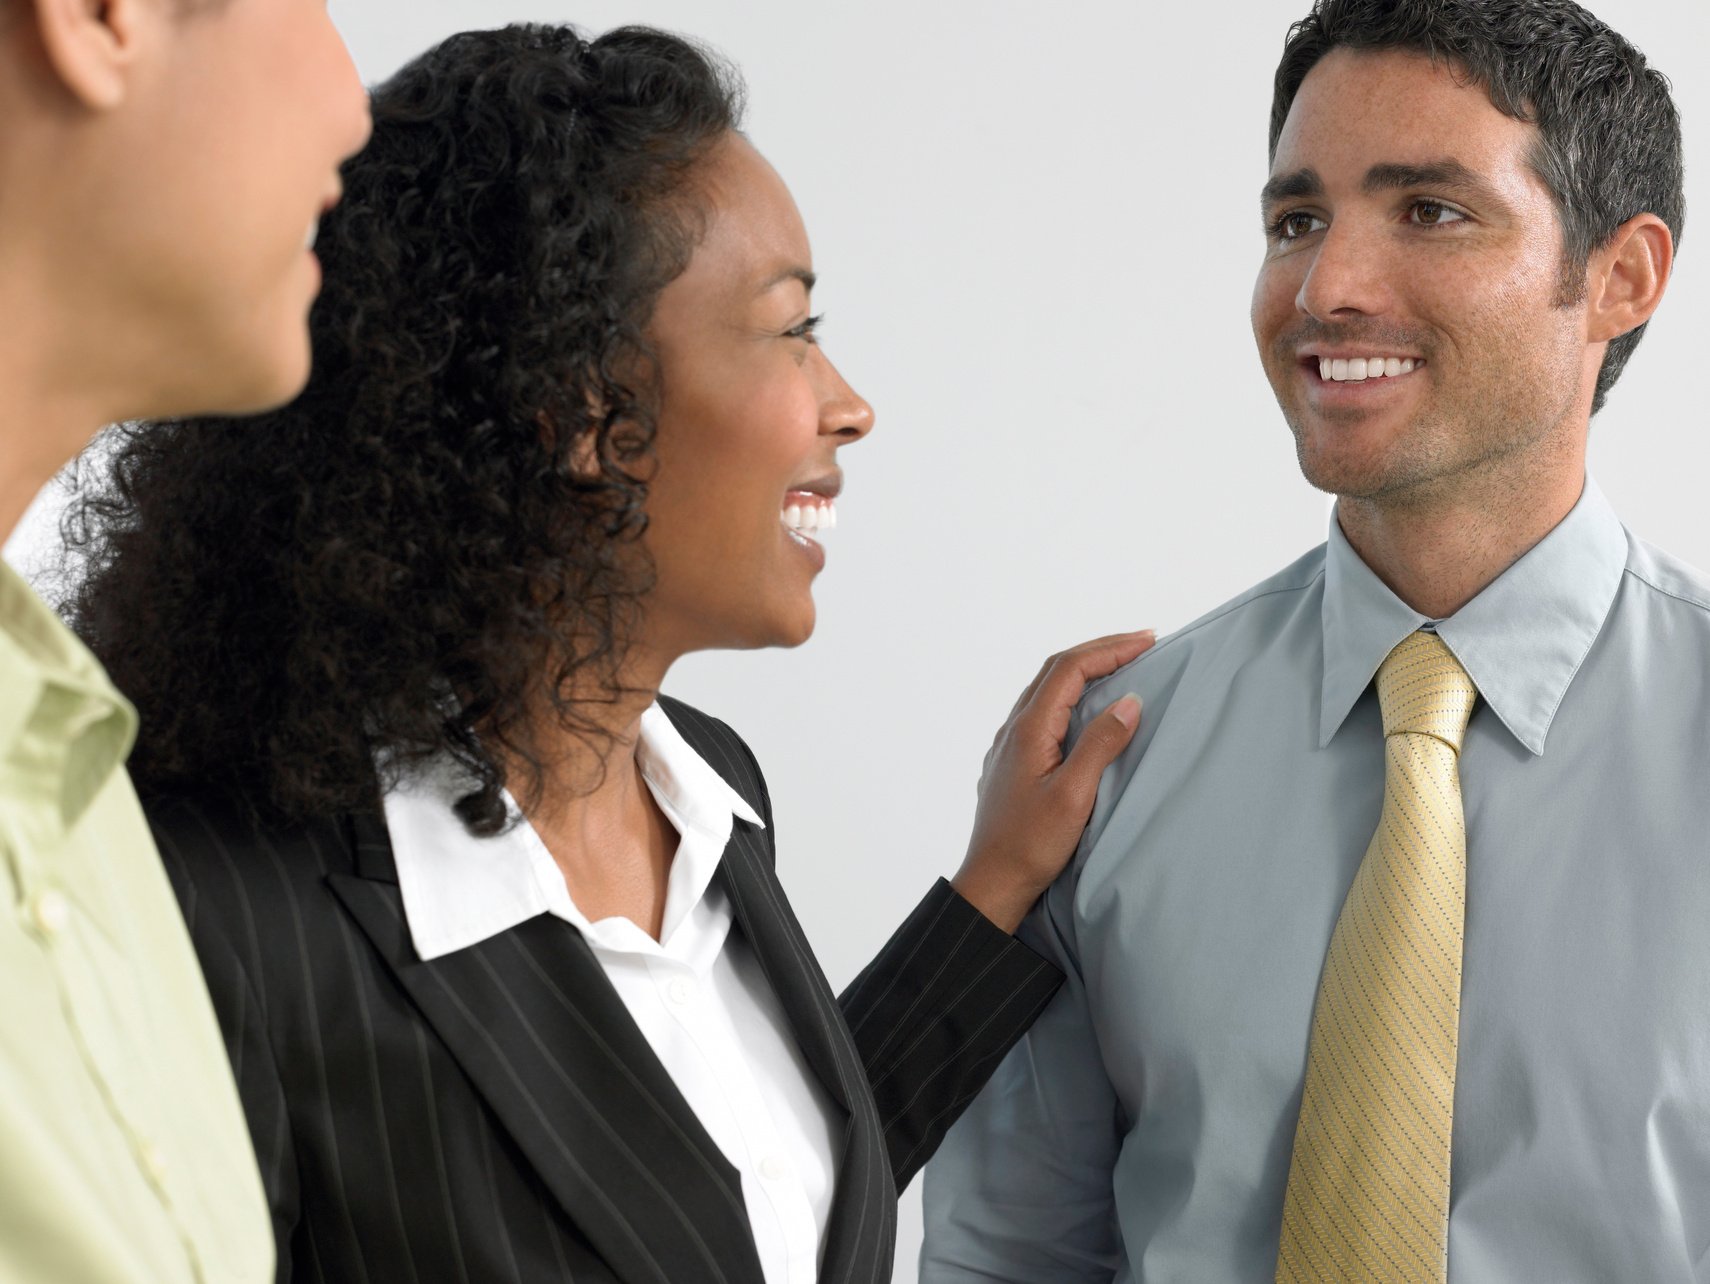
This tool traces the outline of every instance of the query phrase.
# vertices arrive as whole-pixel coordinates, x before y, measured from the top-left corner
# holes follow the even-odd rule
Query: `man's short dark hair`
[[[1680,123],[1667,79],[1629,42],[1571,0],[1316,0],[1312,13],[1292,26],[1276,75],[1269,139],[1272,160],[1287,114],[1306,75],[1332,48],[1417,51],[1454,66],[1486,91],[1493,105],[1508,116],[1537,125],[1541,136],[1531,158],[1532,167],[1552,195],[1564,236],[1563,303],[1583,297],[1588,260],[1633,216],[1650,212],[1663,220],[1678,244],[1686,218]],[[1597,381],[1593,412],[1599,410],[1646,329],[1643,325],[1611,342]]]

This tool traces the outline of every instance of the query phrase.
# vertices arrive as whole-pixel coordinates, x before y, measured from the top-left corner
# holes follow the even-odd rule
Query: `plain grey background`
[[[696,656],[673,673],[671,692],[729,720],[752,744],[772,785],[781,876],[835,986],[851,978],[937,875],[952,873],[964,850],[981,757],[1013,699],[1049,652],[1106,631],[1182,625],[1322,541],[1328,502],[1298,478],[1290,439],[1258,365],[1246,313],[1262,245],[1257,209],[1272,72],[1287,28],[1309,0],[1243,0],[1214,6],[1083,0],[1052,6],[1015,0],[880,0],[836,6],[789,0],[410,0],[333,0],[332,10],[370,84],[449,33],[514,20],[571,21],[591,32],[639,21],[697,36],[739,64],[750,88],[749,135],[791,184],[813,239],[827,350],[878,412],[874,434],[842,454],[849,482],[818,589],[819,631],[799,651]],[[1690,218],[1669,298],[1593,431],[1592,469],[1633,530],[1702,566],[1710,566],[1702,360],[1710,326],[1710,250]],[[1604,0],[1591,6],[1672,76],[1685,123],[1691,217],[1710,218],[1710,6],[1703,0]],[[50,492],[6,551],[27,570],[51,562],[57,499]],[[897,1281],[914,1282],[919,1190],[904,1196]]]

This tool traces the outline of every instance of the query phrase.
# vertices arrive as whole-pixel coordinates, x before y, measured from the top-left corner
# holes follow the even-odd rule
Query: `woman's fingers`
[[[1081,685],[1107,675],[1138,657],[1155,642],[1155,630],[1144,630],[1110,635],[1084,643],[1048,658],[1014,704],[1010,716],[1011,721],[1045,688],[1050,686],[1060,693],[1072,685],[1075,673],[1081,674]],[[1079,701],[1079,692],[1077,688],[1069,704]]]
[[[1090,816],[1102,774],[1130,743],[1139,725],[1143,703],[1137,695],[1126,694],[1115,701],[1085,726],[1073,749],[1057,773],[1065,796],[1062,804],[1072,814],[1080,816],[1082,829]]]
[[[1061,743],[1068,730],[1070,717],[1089,683],[1104,677],[1136,659],[1155,643],[1155,631],[1149,630],[1106,636],[1070,649],[1050,658],[1011,715],[1011,723],[1028,722],[1029,737],[1042,753],[1038,767],[1042,773],[1054,769],[1062,762]]]
[[[1104,677],[1141,655],[1155,640],[1151,630],[1104,637],[1053,656],[1030,685],[995,738],[986,759],[969,851],[954,884],[962,894],[1006,930],[1013,930],[1020,918],[1069,861],[1089,818],[1103,769],[1131,742],[1141,715],[1139,700],[1126,694],[1088,721],[1072,753],[1064,758],[1063,743],[1071,715],[1089,683]]]

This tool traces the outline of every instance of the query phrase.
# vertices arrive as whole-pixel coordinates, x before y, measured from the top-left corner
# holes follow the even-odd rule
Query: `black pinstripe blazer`
[[[150,805],[149,814],[222,1023],[271,1205],[282,1280],[369,1284],[620,1281],[630,1284],[762,1284],[738,1177],[672,1084],[576,929],[548,915],[429,963],[415,956],[381,814],[336,817],[290,829],[259,827],[229,802],[178,799]],[[836,1284],[881,1284],[891,1277],[897,1194],[1061,981],[1055,970],[939,883],[842,998],[834,999],[774,875],[772,815],[762,775],[744,743],[727,726],[676,701],[660,701],[686,739],[768,822],[765,830],[738,820],[720,867],[736,918],[777,994],[807,1061],[847,1120],[820,1278]]]

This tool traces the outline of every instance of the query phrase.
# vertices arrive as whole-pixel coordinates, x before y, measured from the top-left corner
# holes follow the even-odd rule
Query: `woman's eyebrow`
[[[769,276],[756,291],[757,295],[764,294],[779,285],[792,280],[799,281],[811,295],[817,281],[816,274],[807,268],[791,265]]]

